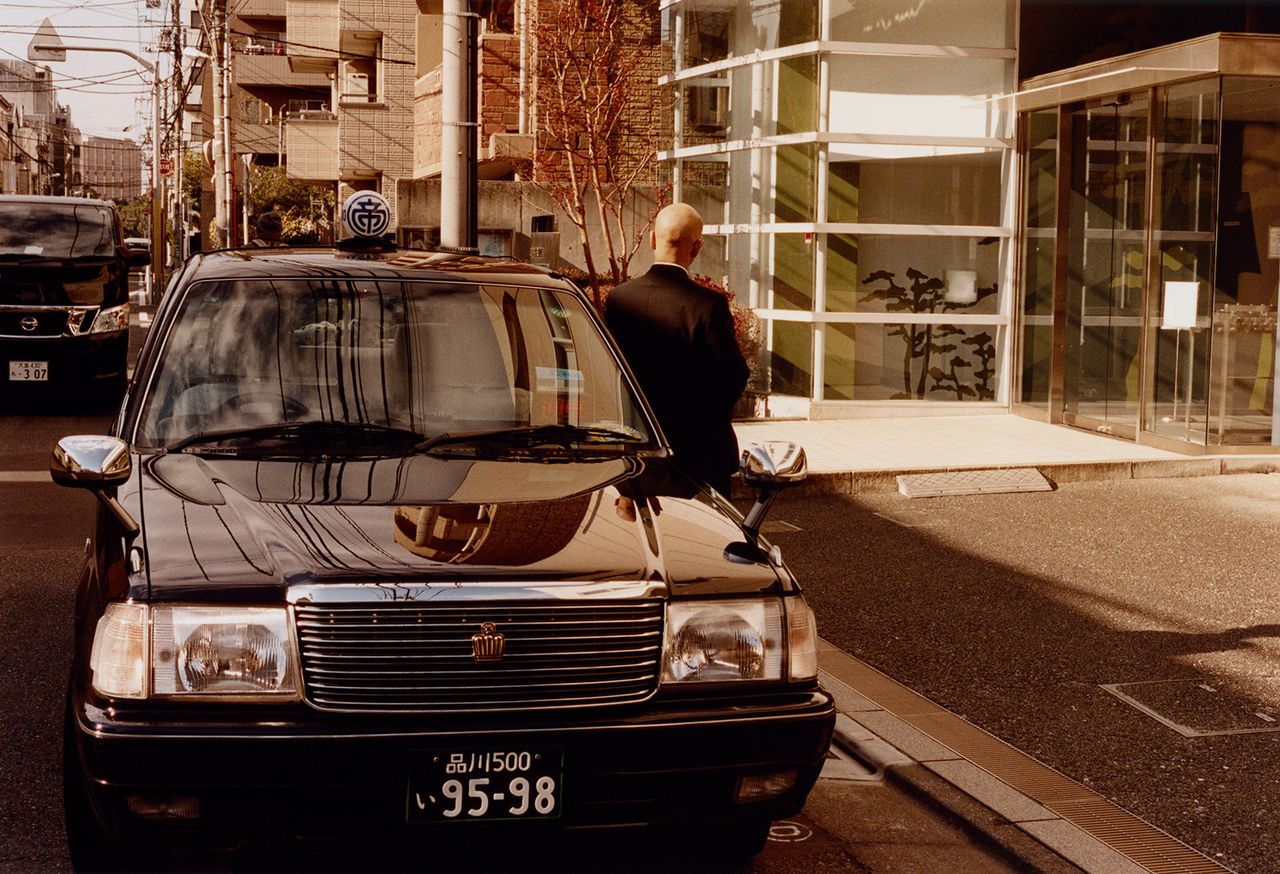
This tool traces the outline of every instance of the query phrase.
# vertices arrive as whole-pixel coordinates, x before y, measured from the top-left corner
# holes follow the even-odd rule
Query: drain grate
[[[1268,688],[1280,693],[1280,677],[1250,678],[1254,690],[1238,689],[1219,679],[1211,678],[1103,684],[1101,688],[1183,736],[1191,738],[1280,732],[1280,710],[1260,700],[1255,690]]]
[[[1052,486],[1036,468],[1010,468],[1006,469],[988,469],[900,475],[896,477],[900,494],[910,498],[997,493],[1052,491]]]

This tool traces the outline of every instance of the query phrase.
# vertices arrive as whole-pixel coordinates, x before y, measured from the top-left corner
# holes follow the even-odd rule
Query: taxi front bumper
[[[523,722],[513,727],[466,725],[423,727],[432,721],[346,724],[339,720],[182,723],[119,721],[94,706],[82,705],[71,714],[75,753],[83,764],[89,798],[108,837],[127,845],[232,847],[297,843],[404,842],[474,838],[476,828],[525,835],[603,828],[685,829],[791,816],[800,810],[822,767],[834,727],[834,705],[825,690],[813,690],[747,698],[716,706],[706,702],[668,702],[623,716],[595,720]],[[410,766],[435,751],[552,748],[563,751],[561,807],[554,816],[421,824],[408,815]],[[738,798],[743,779],[780,777],[778,794],[748,802]]]

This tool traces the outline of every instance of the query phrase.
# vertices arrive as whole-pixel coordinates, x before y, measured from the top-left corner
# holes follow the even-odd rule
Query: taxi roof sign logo
[[[388,201],[379,193],[371,191],[359,191],[347,198],[342,207],[341,216],[343,223],[351,234],[361,237],[379,237],[386,233],[391,223],[391,211]]]

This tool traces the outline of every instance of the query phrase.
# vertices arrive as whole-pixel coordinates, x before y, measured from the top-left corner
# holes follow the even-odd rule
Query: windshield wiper
[[[647,439],[641,432],[624,427],[577,426],[560,424],[528,425],[491,429],[440,433],[416,445],[414,450],[425,453],[448,445],[467,444],[500,444],[530,447],[542,444],[551,444],[563,447],[584,445],[625,444],[646,443]]]
[[[302,422],[291,422],[199,433],[188,436],[164,448],[167,453],[180,452],[192,446],[241,439],[246,440],[289,439],[310,436],[342,438],[375,438],[379,440],[392,440],[399,444],[422,440],[423,435],[413,430],[374,424],[311,420]]]

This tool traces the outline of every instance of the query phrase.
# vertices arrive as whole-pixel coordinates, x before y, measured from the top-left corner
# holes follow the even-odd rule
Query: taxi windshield
[[[223,439],[251,447],[256,437],[301,453],[360,445],[445,452],[477,451],[467,443],[492,444],[501,436],[565,443],[564,435],[580,434],[598,451],[657,447],[651,427],[595,323],[575,295],[554,289],[367,279],[251,279],[194,284],[187,292],[165,340],[139,417],[137,444],[172,449],[201,446]]]

